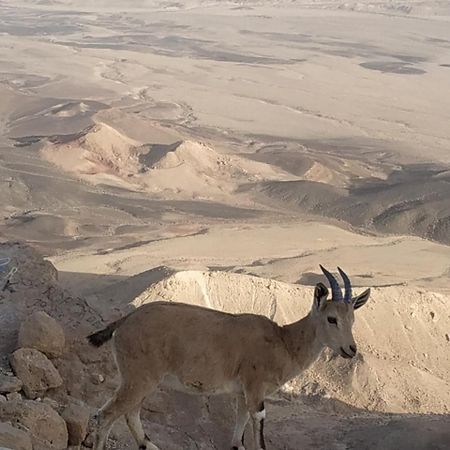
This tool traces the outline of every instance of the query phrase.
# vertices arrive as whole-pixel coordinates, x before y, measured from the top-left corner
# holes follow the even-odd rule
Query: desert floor
[[[331,373],[290,387],[290,392],[272,400],[273,423],[266,428],[271,449],[444,448],[449,444],[450,360],[450,8],[445,1],[337,2],[95,1],[0,1],[0,6],[0,241],[24,240],[44,254],[58,269],[60,285],[87,300],[106,322],[131,306],[160,297],[215,306],[235,312],[250,311],[266,314],[264,283],[275,283],[281,322],[293,321],[306,311],[312,286],[321,279],[318,265],[341,266],[351,275],[356,290],[372,286],[374,308],[362,312],[358,337],[366,356],[356,377],[348,378],[349,365],[336,365],[354,391],[330,383]],[[145,423],[162,449],[223,448],[231,425],[231,407],[224,401],[209,409],[183,397],[175,401],[202,414],[202,431],[192,431],[199,423],[178,413],[165,420],[149,412]],[[123,424],[118,424],[112,448],[133,448]]]

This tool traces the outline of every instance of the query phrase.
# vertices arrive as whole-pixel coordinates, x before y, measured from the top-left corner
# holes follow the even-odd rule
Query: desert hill
[[[275,142],[258,146],[253,152],[243,155],[247,158],[276,166],[293,175],[300,180],[324,183],[328,185],[343,188],[351,186],[355,180],[362,180],[370,178],[376,178],[383,179],[390,170],[389,164],[384,163],[376,157],[372,159],[359,156],[356,152],[352,154],[350,150],[351,144],[345,145],[334,151],[328,149],[325,141],[322,148],[312,143],[306,142],[306,144]]]
[[[367,161],[358,156],[338,155],[303,147],[296,149],[274,145],[263,146],[254,153],[239,154],[218,152],[210,145],[190,139],[184,140],[174,134],[171,141],[145,143],[130,137],[110,124],[100,122],[75,135],[50,137],[39,152],[45,159],[60,168],[97,186],[105,185],[150,194],[156,198],[189,199],[221,201],[237,205],[256,205],[292,215],[296,213],[337,219],[342,223],[374,232],[418,236],[449,244],[450,210],[450,183],[446,167],[429,164],[415,164],[399,166],[393,163],[375,159]],[[17,184],[16,196],[24,195]]]
[[[297,181],[275,181],[263,182],[244,189],[252,189],[263,203],[280,206],[292,207],[302,212],[334,218],[360,228],[384,233],[416,235],[448,244],[450,243],[450,201],[450,184],[446,170],[420,166],[418,167],[407,167],[394,171],[385,179],[368,178],[364,179],[354,179],[345,187],[339,187],[327,182],[326,177],[311,181],[306,179]]]
[[[179,198],[206,198],[213,199],[222,198],[232,193],[240,181],[254,181],[278,178],[289,178],[289,175],[266,164],[247,160],[237,156],[220,154],[207,144],[190,140],[180,140],[167,144],[156,143],[152,144],[144,143],[131,138],[106,123],[97,123],[73,138],[52,136],[40,151],[44,158],[62,169],[94,184],[103,184],[161,195],[175,196]]]

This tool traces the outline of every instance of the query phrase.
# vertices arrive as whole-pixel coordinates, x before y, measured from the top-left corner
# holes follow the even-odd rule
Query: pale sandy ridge
[[[90,274],[125,276],[136,275],[156,266],[165,265],[185,270],[194,268],[202,270],[208,267],[259,275],[266,278],[273,278],[294,283],[314,284],[317,280],[318,261],[333,268],[339,264],[351,273],[356,284],[363,286],[408,285],[434,290],[448,291],[446,280],[449,268],[448,247],[417,238],[403,237],[375,237],[356,234],[333,226],[311,221],[261,224],[249,223],[238,225],[217,225],[199,234],[146,243],[130,248],[92,254],[85,251],[71,252],[50,258],[61,272],[61,280],[71,286],[77,286],[77,275]],[[93,287],[85,286],[87,292],[94,290],[103,283],[108,284],[108,276],[92,281]]]

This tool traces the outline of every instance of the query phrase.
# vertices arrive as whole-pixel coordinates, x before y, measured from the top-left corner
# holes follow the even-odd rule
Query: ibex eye
[[[327,319],[330,324],[334,324],[337,325],[337,319],[333,317],[327,317]]]

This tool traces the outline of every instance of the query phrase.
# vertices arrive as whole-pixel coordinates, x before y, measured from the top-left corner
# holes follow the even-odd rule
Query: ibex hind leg
[[[145,433],[143,429],[142,424],[140,417],[140,413],[141,405],[129,412],[125,414],[126,421],[129,428],[138,446],[139,450],[159,450],[157,446],[152,443],[149,438]]]
[[[130,413],[138,408],[147,392],[140,389],[136,389],[135,385],[122,384],[115,393],[113,397],[100,409],[97,415],[97,429],[95,433],[94,450],[105,450],[109,433],[115,421],[123,415]],[[144,437],[138,445],[145,444]],[[150,445],[147,450],[155,450]]]

